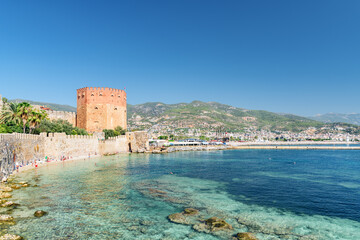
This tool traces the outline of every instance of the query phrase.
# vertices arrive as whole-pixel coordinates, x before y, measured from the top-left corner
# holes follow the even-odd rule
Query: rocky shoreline
[[[11,192],[24,188],[33,187],[37,187],[37,185],[32,185],[27,182],[18,182],[11,178],[8,181],[0,184],[0,207],[5,210],[5,214],[0,214],[0,224],[3,228],[1,232],[0,240],[20,240],[24,239],[21,236],[7,233],[7,228],[16,224],[16,219],[10,215],[20,204],[15,202],[11,201],[12,196]],[[38,218],[43,216],[47,214],[47,212],[40,210],[36,210],[34,213],[34,217]]]

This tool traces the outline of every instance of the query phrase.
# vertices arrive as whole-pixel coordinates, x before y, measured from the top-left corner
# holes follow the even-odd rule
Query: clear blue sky
[[[194,100],[215,101],[239,107],[307,115],[330,112],[350,113],[360,111],[360,0],[337,1],[327,0],[267,0],[259,1],[163,0],[96,1],[2,0],[0,4],[0,94],[11,99],[17,98],[76,105],[76,89],[87,86],[126,88],[130,104],[159,101],[167,103],[190,102]]]

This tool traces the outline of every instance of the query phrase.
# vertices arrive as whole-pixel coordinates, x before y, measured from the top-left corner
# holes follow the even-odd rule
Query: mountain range
[[[314,116],[308,118],[315,120],[327,123],[342,122],[351,124],[360,125],[360,114],[353,113],[351,114],[346,114],[333,113],[329,113],[325,114],[321,114]]]
[[[229,131],[238,132],[246,130],[268,130],[273,132],[280,131],[284,131],[299,132],[312,127],[319,129],[324,128],[330,129],[336,126],[330,123],[325,123],[311,119],[291,114],[281,114],[260,110],[250,110],[231,106],[214,102],[208,102],[194,101],[190,103],[166,104],[159,102],[154,102],[135,105],[128,105],[128,124],[131,128],[140,129],[147,129],[155,127],[162,130],[165,128],[179,130],[186,128],[198,129],[207,131],[221,128]],[[337,123],[336,127],[349,128],[360,129],[360,127],[344,123]]]
[[[360,125],[360,114],[339,114],[333,113],[318,115],[311,117],[304,117],[291,114],[282,114],[259,110],[250,110],[231,106],[215,102],[208,102],[194,101],[190,103],[167,104],[159,102],[152,102],[134,105],[128,104],[128,122],[131,129],[148,129],[155,125],[168,125],[174,128],[185,128],[212,129],[220,127],[233,131],[240,131],[245,128],[259,130],[261,129],[273,131],[289,131],[298,132],[306,129],[310,127],[320,128],[328,125],[331,123],[343,123]],[[65,111],[76,112],[76,107],[65,105],[27,100],[19,99],[9,100],[15,102],[21,102],[25,101],[31,104],[45,106],[57,111]]]
[[[52,103],[40,102],[30,100],[18,99],[14,99],[12,100],[8,100],[11,102],[15,102],[19,103],[22,102],[27,102],[31,104],[32,105],[38,105],[48,107],[55,111],[60,111],[75,112],[77,111],[76,107],[75,107],[68,105],[64,105]]]

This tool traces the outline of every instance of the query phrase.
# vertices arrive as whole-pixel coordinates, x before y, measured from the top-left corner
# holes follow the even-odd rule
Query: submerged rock
[[[2,236],[1,235],[0,240],[22,240],[24,239],[20,236],[11,234],[6,234]]]
[[[199,212],[197,209],[191,208],[186,208],[183,213],[186,215],[197,215]]]
[[[0,192],[0,199],[3,198],[11,198],[12,196],[10,193],[6,192]]]
[[[153,222],[145,220],[141,220],[143,221],[140,221],[140,225],[147,226],[153,225]]]
[[[192,228],[196,231],[201,232],[210,233],[210,230],[208,226],[204,223],[198,223],[194,225],[193,226]]]
[[[10,186],[12,187],[10,188],[15,189],[20,189],[22,187],[14,184]]]
[[[23,187],[29,187],[30,185],[26,183],[21,186]]]
[[[208,232],[206,233],[220,231],[229,230],[233,229],[231,225],[224,220],[216,217],[213,217],[206,220],[202,223],[195,224],[193,227],[194,230],[201,232]]]
[[[167,194],[167,192],[160,190],[152,188],[149,188],[149,192],[151,193],[162,194]]]
[[[35,217],[41,217],[48,214],[46,211],[41,210],[37,210],[34,214]]]
[[[1,187],[1,190],[4,192],[11,192],[14,190],[10,187],[9,187],[3,186],[5,187]]]
[[[245,233],[237,233],[236,238],[238,240],[257,240],[257,239],[253,234],[248,232],[243,232]]]
[[[0,221],[3,222],[9,222],[14,220],[14,218],[12,216],[8,215],[0,215]]]
[[[0,206],[5,207],[9,207],[15,205],[15,203],[11,201],[7,201]]]
[[[175,223],[188,225],[191,224],[189,220],[182,214],[184,213],[176,213],[169,215],[168,218],[170,221]]]
[[[205,222],[206,225],[209,226],[211,231],[227,230],[231,230],[232,228],[232,226],[224,220],[221,219],[216,217],[214,217],[207,219]]]
[[[171,222],[188,225],[193,224],[195,219],[192,216],[196,215],[200,212],[196,209],[190,208],[186,208],[185,210],[180,213],[175,213],[168,216],[168,218]]]

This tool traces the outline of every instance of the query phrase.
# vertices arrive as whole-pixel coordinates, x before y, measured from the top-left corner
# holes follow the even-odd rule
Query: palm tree
[[[29,103],[25,102],[23,102],[19,104],[17,108],[17,115],[21,118],[23,127],[23,133],[25,133],[26,127],[26,125],[30,116],[31,116],[32,108],[32,107]]]
[[[22,121],[18,114],[18,108],[19,104],[17,103],[11,102],[7,104],[5,104],[0,116],[0,124],[5,124],[12,121],[13,122],[16,124],[20,124]]]
[[[42,111],[38,112],[40,111],[33,110],[31,113],[30,117],[28,119],[30,129],[29,133],[31,134],[31,133],[43,120],[47,118],[47,116],[46,112],[42,110]]]

